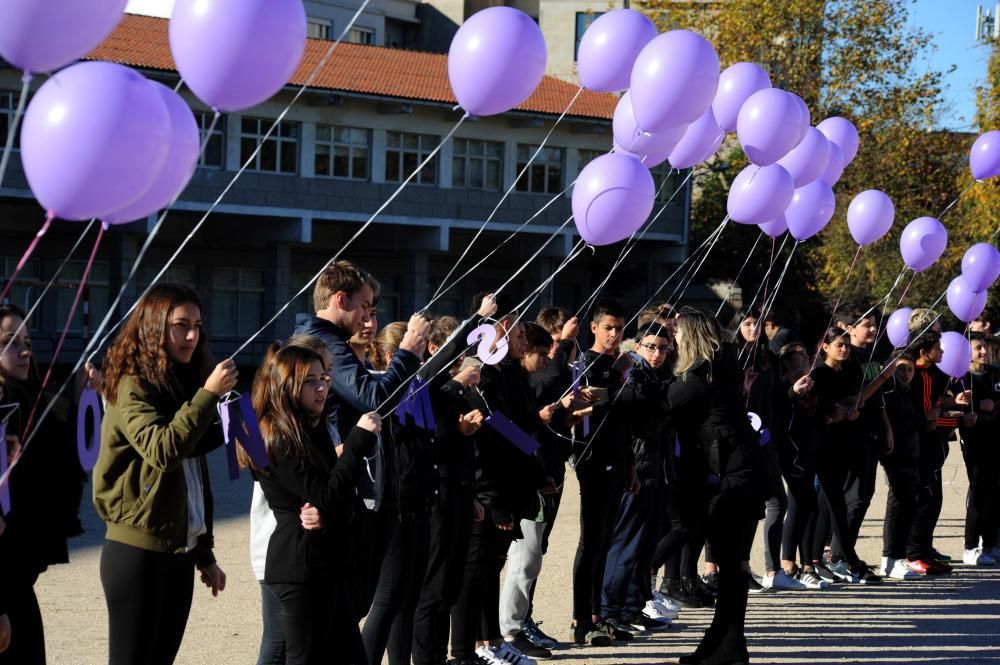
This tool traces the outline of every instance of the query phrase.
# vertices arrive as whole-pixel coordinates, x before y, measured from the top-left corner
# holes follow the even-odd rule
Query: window
[[[323,19],[311,18],[307,18],[307,37],[313,39],[326,40],[330,40],[331,22]]]
[[[200,143],[206,146],[199,158],[198,167],[213,169],[223,169],[225,165],[225,138],[226,116],[221,116],[212,128],[212,121],[214,116],[212,112],[195,111],[195,117],[198,124]],[[206,143],[206,137],[210,127],[211,135]]]
[[[588,27],[600,16],[605,12],[576,12],[576,26],[573,61],[576,62],[580,43]]]
[[[38,259],[33,258],[28,260],[5,298],[6,303],[15,305],[27,312],[40,294],[46,284],[40,282],[40,263]],[[6,286],[7,280],[13,273],[20,258],[14,257],[0,257],[0,291]],[[29,327],[32,331],[37,329],[39,316],[36,314],[29,323]]]
[[[364,129],[334,127],[327,125],[317,125],[316,130],[315,159],[315,175],[320,176],[368,181],[369,173],[370,132]]]
[[[6,145],[9,130],[12,125],[18,102],[20,93],[0,90],[0,153]],[[19,148],[19,136],[15,135],[13,146],[14,150]]]
[[[71,332],[88,334],[103,319],[109,304],[109,264],[105,261],[95,261],[88,277],[87,285],[69,326]],[[56,319],[58,328],[60,331],[65,323],[86,265],[85,261],[68,261],[53,289],[56,300]]]
[[[212,272],[212,296],[211,319],[208,323],[213,335],[230,336],[247,336],[257,331],[262,323],[262,314],[264,291],[264,273],[260,270],[233,268],[215,268]]]
[[[582,149],[578,149],[577,152],[577,177],[587,165],[596,158],[605,154],[607,151]]]
[[[656,202],[662,204],[670,200],[672,205],[684,206],[684,192],[676,192],[687,177],[687,170],[681,171],[672,168],[667,161],[652,168],[651,172],[656,190]]]
[[[399,132],[387,132],[385,163],[385,182],[401,182],[414,172],[419,164],[436,148],[439,142],[439,137],[430,135],[422,135]],[[412,182],[425,185],[433,185],[437,183],[437,161],[436,157],[426,164],[421,172]]]
[[[373,29],[361,27],[355,27],[350,29],[347,36],[347,41],[351,43],[367,45],[373,45],[375,42],[375,32]]]
[[[452,183],[453,187],[497,191],[501,188],[503,173],[503,163],[504,145],[499,142],[467,139],[454,139],[453,152],[453,170]]]
[[[564,148],[557,148],[547,147],[541,149],[528,169],[517,182],[516,190],[523,192],[555,194],[562,190],[562,176],[564,160]],[[537,146],[519,144],[517,150],[517,173],[521,172],[536,150]]]
[[[249,170],[273,173],[296,174],[298,169],[298,156],[299,124],[292,122],[281,122],[264,142],[261,149],[250,164]],[[241,125],[241,164],[245,163],[254,152],[272,123],[272,120],[248,117],[243,117]]]

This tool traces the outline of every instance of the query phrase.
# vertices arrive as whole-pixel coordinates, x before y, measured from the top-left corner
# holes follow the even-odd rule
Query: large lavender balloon
[[[584,241],[597,246],[611,244],[629,237],[643,225],[654,206],[655,186],[649,170],[633,156],[613,153],[596,157],[580,173],[572,193],[572,208],[577,229]]]
[[[794,96],[780,89],[768,88],[753,94],[741,108],[737,123],[737,135],[740,143],[751,162],[760,166],[765,166],[775,163],[799,144],[808,126],[808,120],[803,117],[801,108]]]
[[[946,298],[950,310],[959,320],[968,323],[977,318],[985,309],[987,302],[987,291],[975,292],[961,274],[950,282],[946,292]]]
[[[947,245],[947,231],[940,221],[931,217],[920,217],[910,222],[905,228],[900,239],[900,251],[905,264],[916,272],[922,272],[931,266],[943,253]]]
[[[635,116],[640,127],[646,131],[653,132],[693,122],[711,105],[719,83],[719,59],[714,49],[702,36],[687,30],[673,30],[655,38],[644,47],[635,62],[630,79],[630,89]]]
[[[961,264],[962,268],[962,274],[970,286],[977,292],[984,291],[992,285],[1000,275],[1000,253],[995,246],[989,243],[977,243],[968,249],[963,256]]]
[[[736,131],[739,112],[745,102],[756,92],[771,87],[771,81],[766,71],[756,64],[748,62],[740,62],[732,65],[724,70],[720,76],[718,88],[712,104],[715,117],[721,128],[727,131]]]
[[[944,373],[953,378],[958,379],[962,377],[968,372],[972,357],[971,347],[968,341],[961,333],[949,331],[942,334],[940,343],[942,351],[942,360],[936,364]]]
[[[981,181],[1000,175],[1000,131],[993,130],[985,133],[978,137],[971,148],[969,160],[971,172],[977,181]]]
[[[644,46],[657,36],[657,29],[650,19],[640,12],[630,9],[614,9],[599,16],[586,30],[580,42],[577,57],[577,65],[580,82],[587,89],[599,92],[618,92],[629,88],[633,65]]]
[[[847,213],[847,220],[850,233],[857,243],[862,246],[870,244],[882,237],[890,230],[894,219],[894,206],[892,200],[884,193],[879,190],[867,190],[857,194],[850,204]]]
[[[794,192],[794,187],[790,176],[781,166],[775,165],[760,167],[751,164],[738,174],[731,186],[727,201],[727,212],[734,221],[745,224],[758,224],[770,221],[782,214],[792,199]]]

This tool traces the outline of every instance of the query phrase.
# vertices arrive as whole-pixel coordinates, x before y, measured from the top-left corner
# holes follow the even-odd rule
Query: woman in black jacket
[[[747,581],[740,564],[748,525],[762,517],[762,481],[760,477],[759,447],[746,418],[743,373],[733,346],[723,342],[723,332],[714,317],[696,310],[685,310],[678,316],[675,337],[677,347],[676,380],[669,386],[667,396],[681,449],[679,476],[684,473],[683,484],[692,493],[691,500],[701,502],[707,519],[706,530],[719,570],[719,588],[713,621],[694,654],[680,658],[680,662],[704,665],[730,665],[749,662],[744,627],[747,597]]]
[[[278,523],[268,545],[264,578],[281,602],[285,626],[286,660],[288,664],[338,663],[363,665],[366,661],[347,581],[351,575],[344,540],[356,507],[355,486],[364,468],[364,456],[372,450],[382,422],[376,413],[365,414],[348,436],[338,457],[324,419],[328,380],[318,353],[289,345],[276,353],[272,365],[254,379],[267,385],[254,387],[255,407],[271,465],[264,469],[253,469]],[[299,510],[307,502],[320,510],[325,530],[302,530]]]

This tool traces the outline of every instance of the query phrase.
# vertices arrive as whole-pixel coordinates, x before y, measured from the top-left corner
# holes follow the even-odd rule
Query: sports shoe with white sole
[[[543,622],[535,622],[533,619],[529,618],[524,621],[522,628],[522,632],[532,644],[550,650],[559,648],[559,642],[543,632],[539,626]]]
[[[965,550],[964,551],[962,560],[965,565],[980,566],[991,566],[996,564],[996,560],[988,554],[978,547],[973,549]]]
[[[646,617],[653,619],[671,621],[679,616],[679,612],[667,610],[654,601],[647,601],[642,612]]]
[[[856,581],[848,565],[845,561],[842,561],[833,563],[826,564],[826,568],[836,577],[840,580],[847,583],[855,583]]]
[[[818,576],[814,570],[800,572],[797,579],[804,585],[806,589],[813,590],[821,590],[828,589],[831,584]]]
[[[679,613],[683,606],[672,598],[661,593],[654,587],[652,591],[653,598],[653,602],[660,606],[660,610],[665,610],[669,612],[677,612]]]
[[[894,563],[892,567],[887,573],[882,574],[892,579],[904,580],[919,579],[924,576],[910,567],[907,563],[905,559],[892,559]]]
[[[804,584],[794,577],[790,576],[781,569],[772,576],[765,575],[762,580],[765,587],[771,588],[777,590],[803,590],[807,588]]]

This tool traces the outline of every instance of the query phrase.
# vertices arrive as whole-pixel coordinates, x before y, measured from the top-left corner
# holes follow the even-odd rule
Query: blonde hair
[[[711,363],[716,353],[720,349],[723,335],[720,325],[714,317],[695,309],[685,309],[677,317],[677,330],[679,334],[679,339],[677,343],[677,359],[674,374],[685,379],[690,370],[701,361]],[[711,372],[709,372],[709,381],[711,381]]]
[[[389,364],[385,357],[394,353],[398,349],[407,330],[407,324],[403,322],[395,322],[386,326],[379,331],[374,340],[373,345],[374,349],[371,355],[370,361],[375,369],[382,371],[387,371]]]

